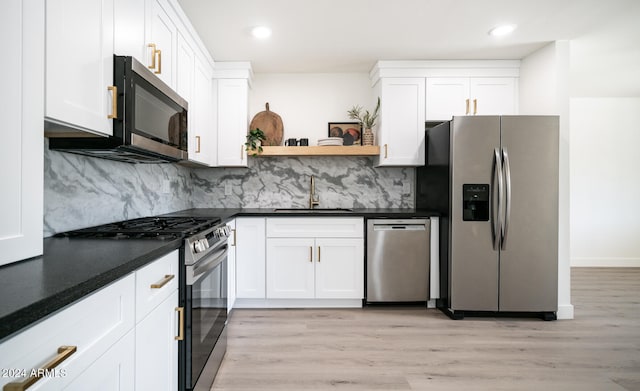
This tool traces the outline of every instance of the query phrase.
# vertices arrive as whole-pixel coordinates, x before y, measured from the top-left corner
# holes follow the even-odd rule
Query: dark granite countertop
[[[0,341],[9,336],[55,312],[179,247],[182,243],[181,239],[169,240],[132,240],[57,238],[44,238],[44,255],[17,262],[0,267]]]
[[[0,267],[0,341],[60,310],[76,301],[181,246],[182,240],[161,240],[129,239],[123,240],[64,238],[53,237],[44,239],[44,255]],[[316,217],[320,216],[343,217],[355,216],[369,218],[410,218],[438,216],[438,212],[416,209],[355,209],[350,212],[325,210],[310,212],[304,209],[298,210],[276,211],[272,208],[236,209],[199,208],[165,214],[169,216],[220,217],[224,222],[240,216],[297,216]]]
[[[196,208],[171,213],[166,216],[218,216],[224,221],[230,220],[236,217],[246,216],[281,217],[352,217],[378,218],[388,218],[401,219],[425,217],[440,216],[438,212],[432,210],[422,209],[380,208],[367,208],[351,209],[350,211],[330,210],[320,208],[312,210],[302,208],[298,209],[289,209],[281,211],[277,211],[278,208],[232,208],[225,209],[221,208]]]

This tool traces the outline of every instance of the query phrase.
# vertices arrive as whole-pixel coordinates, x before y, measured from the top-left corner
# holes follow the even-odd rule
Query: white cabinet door
[[[114,54],[125,56],[132,56],[142,63],[146,61],[145,34],[145,0],[115,0],[114,35]]]
[[[179,31],[177,35],[176,71],[176,81],[175,90],[179,95],[190,103],[191,103],[194,97],[193,91],[194,85],[195,53],[191,45]]]
[[[217,165],[224,167],[247,167],[247,154],[244,148],[248,126],[248,81],[245,79],[216,79],[217,99],[217,120],[218,150]]]
[[[267,298],[294,298],[298,299],[315,297],[314,246],[315,248],[314,238],[269,238],[267,242],[266,258],[267,266]]]
[[[425,78],[385,78],[380,80],[380,85],[381,108],[378,135],[381,151],[380,156],[374,160],[375,166],[417,166],[424,165],[425,112]]]
[[[178,290],[175,291],[136,325],[135,334],[135,390],[178,390],[178,371],[178,342],[175,338],[178,334],[177,326],[178,322],[178,314],[176,310],[178,303]]]
[[[43,0],[11,0],[4,2],[0,14],[0,36],[4,37],[3,54],[4,60],[0,62],[0,82],[5,93],[0,94],[0,103],[3,115],[3,141],[0,145],[0,182],[3,186],[0,197],[0,265],[43,254],[43,164],[44,64],[45,5]]]
[[[109,87],[113,85],[114,21],[114,0],[60,0],[46,2],[46,87],[45,112],[46,118],[52,122],[85,130],[103,135],[112,135],[112,102],[115,97]]]
[[[227,262],[228,266],[227,271],[227,304],[228,314],[233,308],[235,303],[236,297],[236,226],[235,220],[226,223],[231,229],[231,235],[228,239],[228,249],[229,247]]]
[[[345,299],[349,298],[360,299],[364,298],[364,248],[363,239],[319,238],[316,241],[315,283],[316,287],[316,298],[338,298]]]
[[[135,356],[134,348],[135,344],[134,331],[132,330],[115,344],[102,356],[97,360],[86,370],[79,375],[65,390],[70,391],[84,391],[88,390],[105,391],[131,391],[135,390],[135,379],[136,373],[134,372]]]
[[[208,65],[196,56],[195,60],[194,77],[194,89],[193,97],[190,101],[189,113],[191,121],[189,125],[189,137],[188,148],[189,160],[205,165],[210,166],[215,165],[216,147],[217,141],[215,135],[214,110],[213,99],[214,90],[213,86],[212,71]]]
[[[255,218],[243,217],[236,219],[236,290],[237,298],[254,298],[265,299],[265,218]]]
[[[517,92],[515,78],[470,78],[470,91],[469,95],[472,100],[473,114],[482,115],[512,115],[517,114]]]
[[[172,88],[176,88],[175,77],[175,69],[177,38],[177,28],[169,15],[160,2],[160,0],[147,0],[146,6],[147,10],[147,17],[145,22],[147,49],[146,64],[159,78]]]
[[[426,78],[426,120],[451,120],[453,116],[460,116],[469,114],[471,102],[469,100],[469,78]]]

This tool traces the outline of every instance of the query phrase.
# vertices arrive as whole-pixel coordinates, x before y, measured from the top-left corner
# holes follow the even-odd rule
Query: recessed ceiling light
[[[509,24],[511,25],[504,25],[498,26],[494,28],[489,31],[489,35],[498,37],[499,36],[503,36],[507,35],[511,33],[515,30],[517,26],[513,24]]]
[[[272,32],[273,31],[269,28],[265,26],[257,26],[252,29],[251,32],[254,37],[260,39],[265,39],[271,36]]]

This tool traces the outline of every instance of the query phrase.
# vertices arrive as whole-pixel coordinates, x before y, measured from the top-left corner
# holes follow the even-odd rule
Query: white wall
[[[591,97],[591,98],[571,98],[571,227],[571,265],[576,266],[640,266],[640,204],[637,199],[640,191],[640,98]]]
[[[605,19],[587,34],[571,41],[571,130],[571,265],[576,266],[640,266],[640,212],[637,208],[637,195],[640,190],[640,152],[640,67],[640,1],[628,5],[617,17]]]
[[[558,310],[557,315],[559,319],[572,319],[574,315],[574,309],[571,303],[570,252],[570,154],[569,146],[570,130],[569,95],[569,41],[556,41],[531,54],[521,61],[519,85],[520,97],[520,114],[527,115],[560,115],[559,185],[559,237],[558,260]]]
[[[269,102],[270,110],[278,114],[282,117],[284,129],[284,139],[291,138],[309,138],[310,145],[316,145],[318,139],[328,137],[328,122],[353,121],[348,119],[347,112],[353,105],[362,105],[370,110],[374,109],[370,105],[372,95],[368,73],[343,73],[321,74],[297,73],[274,73],[272,74],[255,74],[249,104],[250,119],[259,112],[265,110],[265,103]]]

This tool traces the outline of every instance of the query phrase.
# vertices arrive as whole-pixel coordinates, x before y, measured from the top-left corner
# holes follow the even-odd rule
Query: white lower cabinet
[[[48,363],[57,361],[58,365],[48,371],[30,386],[29,390],[177,390],[177,341],[179,318],[177,281],[178,249],[171,253],[118,280],[34,325],[0,344],[0,368],[10,371],[0,377],[0,385],[6,390],[19,388],[20,383],[30,382],[29,376],[40,369],[45,370]]]
[[[267,238],[267,298],[317,299],[363,299],[364,256],[362,239],[323,238]]]
[[[88,390],[97,391],[125,391],[134,390],[134,380],[136,376],[134,362],[135,350],[135,333],[132,329],[120,340],[86,370],[75,379],[65,390],[74,391],[84,391]]]
[[[265,218],[240,217],[236,219],[236,299],[265,299]]]
[[[364,235],[362,218],[305,218],[267,218],[266,261],[266,281],[267,299],[362,299],[364,292]]]
[[[135,390],[177,390],[178,386],[177,374],[178,370],[178,342],[176,337],[183,334],[183,330],[177,330],[181,323],[179,317],[184,315],[182,310],[178,309],[178,252],[175,251],[136,271],[136,316],[135,339]]]

